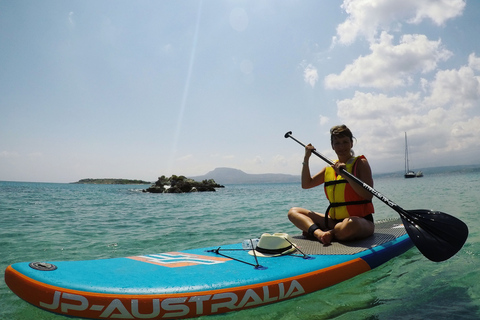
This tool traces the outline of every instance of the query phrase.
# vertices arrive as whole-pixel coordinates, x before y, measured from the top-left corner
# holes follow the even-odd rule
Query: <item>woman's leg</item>
[[[341,222],[336,224],[334,228],[334,233],[337,240],[344,241],[348,241],[362,239],[366,238],[372,235],[374,232],[375,227],[373,222],[367,220],[361,217],[354,216],[345,219]]]
[[[310,227],[315,224],[320,228],[315,230],[313,234],[319,241],[326,245],[330,244],[334,237],[334,230],[329,230],[334,228],[333,220],[329,219],[329,224],[328,229],[325,225],[325,218],[324,214],[317,213],[303,208],[298,207],[294,207],[289,210],[288,215],[289,220],[298,228],[306,233],[308,232]]]

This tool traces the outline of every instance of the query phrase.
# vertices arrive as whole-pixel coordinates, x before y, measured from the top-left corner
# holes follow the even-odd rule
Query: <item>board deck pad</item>
[[[308,255],[352,255],[380,245],[406,234],[406,230],[397,218],[392,220],[377,221],[375,225],[375,233],[369,237],[361,240],[346,242],[333,241],[331,245],[325,246],[316,239],[310,239],[306,238],[302,235],[298,235],[292,236],[292,242],[304,253]]]

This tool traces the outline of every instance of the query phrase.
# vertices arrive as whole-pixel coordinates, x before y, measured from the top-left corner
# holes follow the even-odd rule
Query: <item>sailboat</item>
[[[404,177],[407,178],[414,178],[418,176],[414,172],[409,169],[408,150],[407,135],[405,131],[405,172]],[[423,174],[422,175],[423,177]]]

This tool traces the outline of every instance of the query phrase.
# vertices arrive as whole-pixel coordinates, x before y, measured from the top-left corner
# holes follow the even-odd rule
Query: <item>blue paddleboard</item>
[[[5,282],[16,295],[35,306],[51,312],[69,316],[97,319],[145,319],[186,318],[227,312],[260,306],[307,294],[341,282],[372,269],[405,252],[413,246],[400,220],[396,219],[376,223],[375,235],[363,240],[343,243],[335,242],[329,246],[324,246],[319,242],[299,236],[290,237],[297,250],[290,254],[267,258],[254,256],[242,248],[242,243],[189,250],[101,260],[16,263],[6,267]]]

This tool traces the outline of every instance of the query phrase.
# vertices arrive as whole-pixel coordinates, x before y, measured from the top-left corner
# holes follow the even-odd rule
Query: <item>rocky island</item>
[[[180,193],[199,192],[203,192],[207,191],[216,192],[215,188],[222,188],[225,186],[217,184],[213,179],[206,179],[201,182],[196,181],[188,178],[184,176],[179,176],[173,175],[169,178],[163,176],[159,177],[157,181],[150,187],[142,191],[144,192],[157,193]]]

